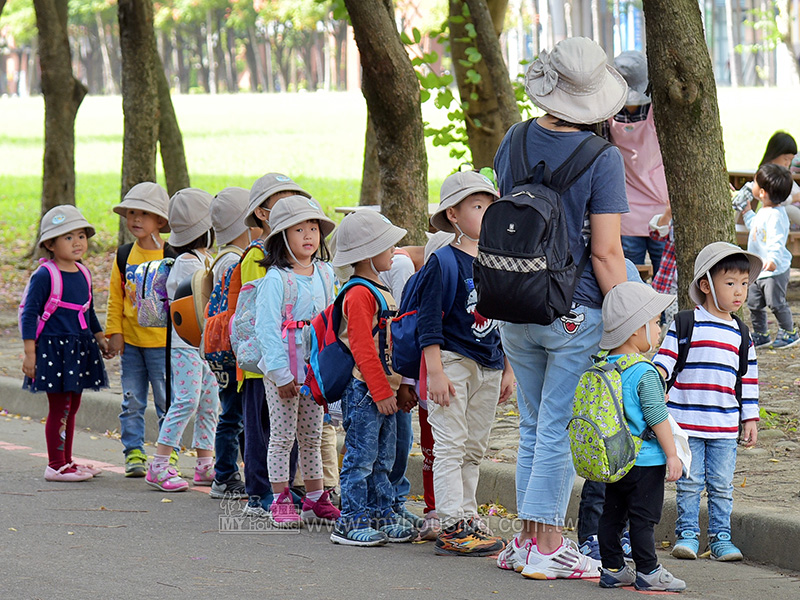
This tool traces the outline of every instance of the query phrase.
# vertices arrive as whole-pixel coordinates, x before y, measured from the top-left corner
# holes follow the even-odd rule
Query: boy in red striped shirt
[[[731,541],[730,519],[733,501],[732,495],[737,445],[741,423],[741,440],[747,446],[754,446],[757,440],[757,423],[759,419],[757,362],[754,346],[749,343],[747,372],[741,379],[741,402],[737,395],[740,347],[743,339],[741,327],[747,327],[732,316],[746,301],[749,286],[763,269],[760,257],[725,242],[715,242],[702,249],[695,262],[694,277],[688,292],[696,304],[690,344],[684,368],[679,372],[670,391],[667,406],[672,416],[687,433],[692,454],[691,471],[677,481],[677,503],[676,542],[672,554],[675,558],[696,559],[699,552],[699,513],[700,497],[704,487],[708,494],[708,536],[712,559],[725,561],[742,560],[742,553]],[[679,343],[674,320],[654,361],[666,380],[670,378],[677,362]]]

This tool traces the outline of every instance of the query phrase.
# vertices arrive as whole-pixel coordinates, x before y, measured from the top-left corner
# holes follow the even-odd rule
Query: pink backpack
[[[38,270],[44,268],[50,273],[51,288],[49,297],[44,306],[42,314],[38,319],[35,340],[39,337],[47,321],[59,307],[78,311],[78,317],[81,328],[85,330],[88,326],[84,315],[89,309],[92,299],[92,286],[91,275],[87,268],[79,262],[75,264],[86,279],[89,291],[89,295],[85,304],[81,305],[62,301],[63,289],[63,282],[60,270],[52,259],[41,258]],[[22,335],[22,315],[26,304],[30,281],[29,279],[22,296],[22,300],[18,310],[20,332]]]

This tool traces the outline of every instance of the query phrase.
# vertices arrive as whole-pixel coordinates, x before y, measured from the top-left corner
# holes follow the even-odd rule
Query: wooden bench
[[[792,260],[792,268],[800,268],[800,231],[796,231],[789,233],[786,245],[793,257]],[[748,242],[749,232],[743,231],[738,231],[736,234],[736,241],[739,246],[746,250]]]

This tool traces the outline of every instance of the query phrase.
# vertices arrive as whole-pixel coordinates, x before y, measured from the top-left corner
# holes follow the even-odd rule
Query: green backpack
[[[616,363],[607,361],[608,351],[603,351],[592,357],[594,364],[582,374],[575,392],[573,407],[573,416],[567,427],[576,472],[585,479],[607,483],[616,482],[626,475],[634,465],[643,439],[631,434],[624,412],[621,376],[624,370],[636,364],[649,361],[640,354],[623,355]]]

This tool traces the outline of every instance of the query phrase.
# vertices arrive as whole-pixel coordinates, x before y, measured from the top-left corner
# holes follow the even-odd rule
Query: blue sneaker
[[[635,572],[630,566],[626,565],[617,571],[614,571],[601,567],[601,574],[599,583],[600,587],[607,588],[615,588],[633,585],[638,577]]]
[[[768,333],[764,333],[755,331],[751,331],[750,334],[751,339],[755,348],[759,348],[769,346],[773,343]]]
[[[599,544],[597,535],[591,535],[580,545],[579,549],[581,553],[591,558],[599,561],[601,558],[599,548]]]
[[[772,344],[772,349],[784,349],[792,347],[800,343],[800,332],[796,326],[792,331],[788,331],[781,329],[779,329],[775,339]]]
[[[417,529],[421,529],[425,523],[425,519],[413,513],[404,505],[399,505],[394,508],[395,514],[407,522],[413,527]]]
[[[741,551],[732,543],[730,533],[726,532],[721,532],[714,535],[710,536],[709,544],[711,551],[711,559],[721,561],[739,561],[743,559]]]
[[[621,542],[625,560],[632,560],[632,547],[630,541],[630,535],[627,529],[623,534],[620,541]]]
[[[671,555],[676,558],[683,559],[688,559],[692,560],[697,559],[697,554],[699,550],[699,533],[689,530],[684,530],[681,533],[673,548]]]
[[[335,544],[366,547],[381,546],[387,544],[388,538],[386,534],[369,526],[363,526],[351,528],[345,528],[340,520],[336,525],[330,537],[331,542]],[[357,524],[363,525],[361,522]]]
[[[373,519],[371,526],[386,535],[388,542],[396,543],[411,542],[416,535],[416,530],[410,522],[393,512],[392,512],[381,518]]]

